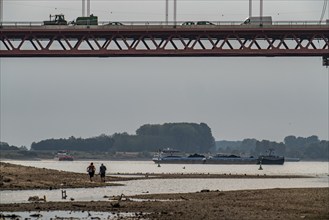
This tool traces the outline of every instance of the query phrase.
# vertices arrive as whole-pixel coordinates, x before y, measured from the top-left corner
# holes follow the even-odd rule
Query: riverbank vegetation
[[[166,148],[172,148],[184,152],[193,154],[194,153],[211,154],[220,153],[251,156],[263,155],[271,151],[278,155],[293,158],[298,158],[302,160],[315,160],[328,161],[329,155],[329,140],[321,140],[316,136],[304,137],[288,136],[281,142],[276,142],[268,140],[259,140],[251,138],[247,138],[241,141],[215,141],[210,128],[207,124],[203,123],[198,124],[194,123],[167,123],[160,125],[156,124],[152,125],[148,124],[142,126],[136,130],[136,134],[118,133],[111,135],[107,135],[103,134],[95,137],[85,138],[71,136],[70,138],[48,139],[32,143],[29,150],[26,146],[16,147],[4,142],[0,142],[0,159],[53,159],[57,151],[64,150],[69,151],[77,159],[104,159],[119,160],[123,159],[130,160],[150,160],[156,151]]]
[[[260,141],[255,139],[245,139],[241,141],[217,141],[216,144],[215,150],[219,152],[224,152],[234,154],[261,155],[265,154],[271,150],[275,152],[275,154],[287,157],[294,158],[298,158],[302,160],[315,160],[328,161],[329,157],[329,141],[325,140],[320,140],[317,136],[313,135],[312,136],[304,138],[305,137],[288,136],[284,138],[283,142],[276,142],[265,140]]]

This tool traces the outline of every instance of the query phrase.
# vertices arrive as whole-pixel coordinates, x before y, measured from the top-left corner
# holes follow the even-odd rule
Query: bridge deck
[[[69,57],[78,57],[87,56],[91,57],[116,56],[321,56],[327,58],[329,54],[329,24],[302,24],[250,25],[193,25],[189,26],[149,24],[117,25],[74,26],[70,25],[61,26],[53,25],[7,25],[0,26],[0,57]]]

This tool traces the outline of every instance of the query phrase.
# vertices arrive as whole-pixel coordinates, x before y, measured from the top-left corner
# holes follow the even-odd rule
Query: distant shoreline
[[[106,160],[107,161],[152,161],[152,158],[94,158],[90,157],[92,158],[85,158],[81,159],[79,158],[75,158],[74,161],[102,161]],[[56,160],[52,158],[0,158],[0,162],[4,162],[15,161],[15,160],[20,161],[32,161],[51,160]],[[291,163],[306,162],[329,162],[329,160],[316,160],[302,159],[298,161],[284,161],[287,162]],[[208,165],[210,164],[206,164],[204,165]]]

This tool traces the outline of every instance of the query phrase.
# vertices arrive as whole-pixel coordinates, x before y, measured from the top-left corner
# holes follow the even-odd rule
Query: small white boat
[[[65,150],[61,150],[60,152],[59,150],[55,156],[55,159],[59,161],[72,161],[74,160],[73,156],[69,154],[69,152]]]

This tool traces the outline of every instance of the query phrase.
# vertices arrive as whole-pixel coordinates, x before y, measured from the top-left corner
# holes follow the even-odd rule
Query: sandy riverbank
[[[149,214],[144,214],[144,218],[155,219],[239,219],[329,219],[329,188],[318,188],[316,189],[281,189],[259,190],[232,191],[228,192],[216,191],[180,194],[141,195],[128,198],[124,196],[120,200],[113,198],[107,202],[79,202],[75,201],[65,202],[46,202],[15,204],[0,204],[0,211],[24,211],[59,210],[123,212],[151,213]],[[101,183],[100,181],[90,182],[87,174],[82,174],[14,165],[6,163],[0,163],[1,179],[0,186],[0,190],[9,189],[20,190],[35,188],[48,188],[95,187],[113,184],[118,180],[128,180],[135,178],[111,177],[107,177],[107,183]],[[193,175],[195,176],[184,175],[184,178],[226,178],[227,175]],[[180,175],[155,175],[154,178],[178,178]],[[137,202],[130,198],[152,199],[152,201]],[[233,176],[237,178],[247,178],[251,176]],[[153,201],[155,200],[166,200],[164,201]],[[151,178],[147,176],[143,178]],[[96,177],[96,181],[100,177]]]

